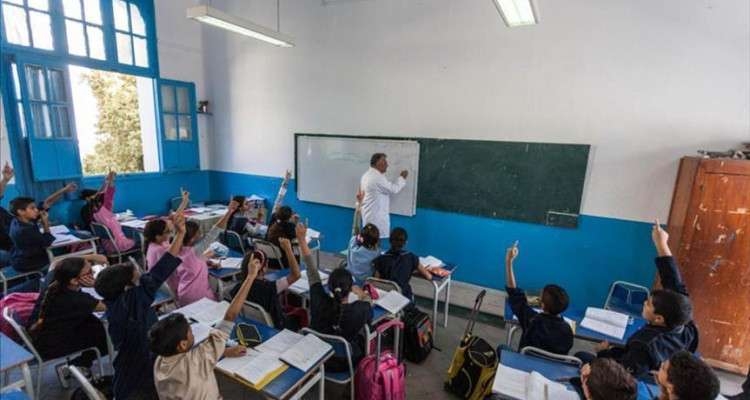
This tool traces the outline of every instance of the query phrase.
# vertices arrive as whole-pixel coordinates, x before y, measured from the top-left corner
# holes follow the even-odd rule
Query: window
[[[19,119],[19,128],[21,136],[25,138],[27,135],[24,116],[25,115],[24,111],[23,98],[21,92],[20,80],[19,80],[17,64],[12,62],[11,69],[13,77],[13,84],[16,100]]]
[[[168,169],[199,169],[198,141],[195,135],[196,128],[195,95],[195,87],[192,83],[168,80],[161,80],[159,89],[161,110],[162,138],[163,168]]]
[[[5,30],[4,35],[8,43],[45,50],[53,50],[55,46],[52,33],[52,26],[48,0],[0,0],[2,5],[3,23]]]
[[[102,17],[99,0],[63,0],[63,7],[65,19],[65,27],[67,39],[67,49],[69,54],[102,60],[106,59],[104,43],[103,26]]]
[[[148,43],[146,32],[146,24],[138,6],[131,1],[119,0],[114,0],[113,5],[114,20],[117,52],[117,58],[120,63],[142,67],[149,67],[148,50]]]

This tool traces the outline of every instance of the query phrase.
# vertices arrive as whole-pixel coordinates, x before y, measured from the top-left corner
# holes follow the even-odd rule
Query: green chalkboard
[[[562,227],[576,227],[581,201],[590,147],[590,145],[433,139],[419,138],[420,147],[419,177],[417,207],[435,209],[502,219],[509,219]]]

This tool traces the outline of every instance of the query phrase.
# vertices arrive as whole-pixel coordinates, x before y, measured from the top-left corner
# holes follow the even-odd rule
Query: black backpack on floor
[[[404,329],[404,355],[407,360],[416,363],[420,363],[425,360],[430,353],[433,347],[433,329],[431,320],[428,314],[424,313],[415,306],[411,306],[404,309],[403,321],[405,326]]]

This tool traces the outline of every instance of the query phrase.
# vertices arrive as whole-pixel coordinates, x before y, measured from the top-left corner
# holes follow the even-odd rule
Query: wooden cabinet
[[[686,157],[681,160],[668,222],[671,246],[680,266],[693,302],[694,318],[700,332],[700,354],[714,366],[732,371],[744,373],[750,364],[750,160],[706,159],[695,157]]]

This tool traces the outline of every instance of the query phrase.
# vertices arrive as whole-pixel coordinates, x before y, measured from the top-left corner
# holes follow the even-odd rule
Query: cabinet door
[[[686,216],[679,254],[679,260],[693,303],[695,320],[700,330],[700,351],[702,356],[710,361],[713,365],[736,371],[744,371],[750,363],[750,175],[741,175],[718,172],[702,165],[696,178],[690,208]]]

